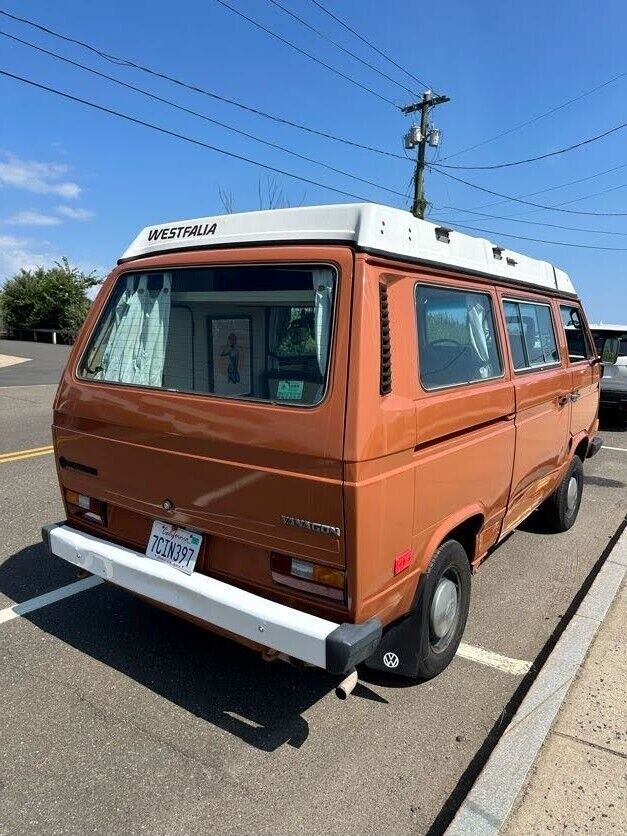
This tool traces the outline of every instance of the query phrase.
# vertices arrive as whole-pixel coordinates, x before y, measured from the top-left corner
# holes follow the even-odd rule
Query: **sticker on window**
[[[302,399],[304,387],[304,381],[290,380],[279,380],[278,383],[277,394],[277,398],[283,400],[298,400]]]

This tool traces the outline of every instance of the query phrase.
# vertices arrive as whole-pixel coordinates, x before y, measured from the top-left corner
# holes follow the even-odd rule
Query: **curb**
[[[487,762],[445,833],[448,836],[497,836],[513,807],[531,768],[595,636],[616,596],[627,573],[627,529],[624,529],[602,566],[595,580],[540,671],[511,722],[504,732]]]

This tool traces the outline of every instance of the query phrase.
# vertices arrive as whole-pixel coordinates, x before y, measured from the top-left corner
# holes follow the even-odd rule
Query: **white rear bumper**
[[[196,572],[189,576],[165,564],[147,557],[141,553],[79,531],[65,524],[44,526],[42,533],[51,553],[91,573],[137,594],[198,618],[207,623],[316,666],[341,674],[368,657],[378,645],[381,635],[381,626],[376,618],[359,625],[336,623],[272,601]]]

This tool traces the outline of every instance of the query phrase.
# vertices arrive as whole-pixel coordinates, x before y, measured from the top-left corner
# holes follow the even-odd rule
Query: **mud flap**
[[[412,608],[408,614],[384,628],[381,640],[375,652],[366,659],[365,664],[368,668],[400,676],[416,679],[421,661],[425,652],[424,642],[428,640],[428,609],[423,606],[424,589],[426,585],[422,581],[421,576]]]

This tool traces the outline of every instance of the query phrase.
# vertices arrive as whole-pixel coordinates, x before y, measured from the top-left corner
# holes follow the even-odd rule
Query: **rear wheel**
[[[578,456],[574,456],[568,469],[561,483],[551,496],[546,500],[541,509],[548,527],[554,532],[565,532],[571,528],[577,517],[581,502],[583,490],[583,465],[581,460]]]
[[[432,559],[423,579],[425,616],[422,620],[422,634],[419,638],[422,651],[417,673],[419,678],[426,679],[434,677],[445,669],[453,658],[458,648],[466,623],[470,599],[470,568],[467,554],[459,542],[450,539],[439,547]]]

